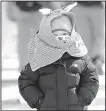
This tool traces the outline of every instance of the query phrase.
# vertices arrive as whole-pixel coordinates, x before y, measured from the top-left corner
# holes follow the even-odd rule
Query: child
[[[47,15],[47,12],[42,19],[39,32],[37,33],[35,38],[31,39],[30,43],[29,44],[29,62],[21,72],[21,75],[20,75],[18,80],[19,84],[19,89],[20,93],[26,101],[31,108],[35,108],[39,110],[84,110],[85,106],[90,105],[95,97],[98,91],[99,84],[98,79],[98,73],[95,67],[91,62],[89,57],[87,54],[87,49],[82,40],[80,36],[75,30],[75,18],[73,14],[74,13],[69,12],[72,8],[73,4],[68,6],[54,11],[49,11]]]

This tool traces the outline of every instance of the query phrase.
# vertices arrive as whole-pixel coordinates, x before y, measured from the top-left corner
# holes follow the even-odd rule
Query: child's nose
[[[63,37],[58,37],[58,38],[60,41],[63,40]]]

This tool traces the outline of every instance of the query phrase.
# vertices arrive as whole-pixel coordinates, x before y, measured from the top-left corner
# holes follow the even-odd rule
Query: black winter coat
[[[98,91],[99,84],[98,77],[98,73],[95,67],[91,62],[88,56],[88,55],[81,57],[73,57],[65,53],[59,60],[47,66],[41,68],[33,72],[30,67],[30,64],[28,63],[23,70],[22,70],[18,80],[19,85],[19,89],[20,93],[25,100],[31,108],[36,108],[40,110],[84,110],[84,107],[91,104],[91,103],[96,96],[96,95]]]

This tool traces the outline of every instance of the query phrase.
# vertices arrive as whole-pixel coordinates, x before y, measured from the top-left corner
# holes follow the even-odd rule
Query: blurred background
[[[12,2],[2,2],[2,110],[22,110],[31,109],[23,99],[19,93],[18,88],[17,80],[20,74],[19,72],[22,67],[28,62],[27,59],[28,59],[27,50],[29,41],[35,34],[39,29],[39,25],[42,18],[42,16],[38,11],[39,9],[44,8],[50,8],[53,10],[57,9],[72,3],[71,1],[65,2],[45,2],[39,1],[41,2],[33,1],[20,1],[14,2],[16,1]],[[77,7],[73,8],[72,12],[75,14],[76,18],[76,28],[77,32],[81,35],[87,47],[89,52],[89,56],[91,57],[92,61],[97,68],[99,72],[99,76],[100,84],[99,90],[97,96],[92,103],[88,108],[90,110],[105,110],[105,2],[93,1],[88,1],[83,2],[79,1]]]

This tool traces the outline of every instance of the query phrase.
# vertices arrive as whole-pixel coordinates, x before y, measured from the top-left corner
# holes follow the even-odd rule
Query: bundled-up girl
[[[30,40],[28,51],[29,57],[29,61],[22,70],[18,80],[19,84],[19,89],[20,93],[25,100],[31,108],[35,108],[39,110],[84,110],[85,107],[91,104],[93,100],[96,96],[98,91],[99,84],[98,77],[98,73],[95,67],[92,63],[88,55],[87,54],[88,51],[81,37],[75,30],[75,18],[74,14],[69,11],[77,4],[75,3],[61,9],[55,10],[54,11],[47,9],[49,10],[39,10],[43,13],[43,17],[41,22],[39,31],[35,36],[35,37]]]

